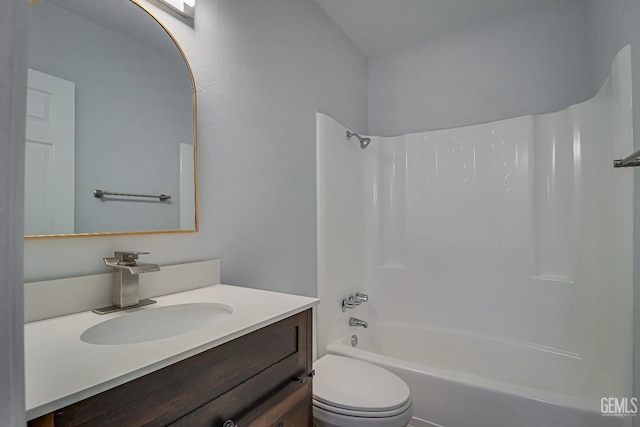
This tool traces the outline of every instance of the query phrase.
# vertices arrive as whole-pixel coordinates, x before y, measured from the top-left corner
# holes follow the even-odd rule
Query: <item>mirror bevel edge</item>
[[[66,238],[89,237],[114,236],[133,235],[166,234],[189,233],[199,232],[199,194],[198,190],[197,133],[197,113],[196,88],[194,76],[191,67],[181,46],[168,28],[151,12],[137,0],[128,0],[133,4],[149,15],[167,34],[172,40],[179,52],[186,66],[191,81],[193,106],[193,117],[194,175],[194,188],[195,196],[194,200],[195,210],[195,228],[184,230],[159,230],[137,231],[111,232],[87,233],[62,234],[40,235],[25,235],[24,240]]]

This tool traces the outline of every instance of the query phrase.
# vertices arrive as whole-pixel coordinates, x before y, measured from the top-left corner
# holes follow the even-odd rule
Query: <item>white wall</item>
[[[307,295],[316,295],[315,148],[315,115],[317,111],[326,112],[359,130],[366,129],[366,60],[339,29],[312,0],[271,0],[258,2],[247,0],[199,1],[193,28],[150,5],[150,9],[168,26],[183,48],[194,72],[198,98],[198,131],[200,232],[191,234],[36,240],[25,241],[25,281],[31,281],[104,272],[103,258],[117,249],[138,249],[152,252],[144,259],[164,264],[215,258],[222,258],[222,282]]]
[[[192,112],[193,108],[191,79],[177,48],[171,55],[110,30],[44,0],[30,11],[29,67],[75,83],[76,102],[75,233],[147,230],[174,230],[180,228],[179,214],[180,200],[179,184],[180,162],[179,143],[193,143]],[[93,197],[93,189],[148,194],[170,194],[171,200],[163,203],[128,199],[124,202]],[[158,24],[151,20],[147,30],[170,46],[174,44]],[[121,2],[130,8],[132,13],[144,13],[138,7]]]
[[[24,426],[24,417],[23,306],[22,267],[23,260],[22,239],[24,152],[26,92],[27,2],[20,0],[0,0],[0,85],[0,270],[2,274],[0,281],[0,420],[3,425],[12,426]]]
[[[602,81],[594,83],[590,65],[590,43],[587,10],[582,0],[563,0],[542,7],[467,28],[418,45],[369,59],[369,133],[386,136],[479,123],[530,114],[556,111],[594,96]]]

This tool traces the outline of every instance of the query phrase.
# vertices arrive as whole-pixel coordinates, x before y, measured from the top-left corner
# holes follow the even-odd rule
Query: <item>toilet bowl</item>
[[[315,376],[313,383],[313,410],[314,426],[322,427],[405,427],[412,418],[413,410],[409,389],[404,381],[391,372],[370,363],[346,357],[333,355],[325,355],[314,363]]]

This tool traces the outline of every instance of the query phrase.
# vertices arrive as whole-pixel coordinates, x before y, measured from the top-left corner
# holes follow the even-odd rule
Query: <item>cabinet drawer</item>
[[[297,356],[293,355],[271,367],[221,396],[170,425],[174,427],[222,427],[227,420],[242,420],[237,424],[244,427],[249,425],[262,426],[272,426],[281,421],[290,410],[307,400],[309,411],[311,402],[311,379],[305,380],[304,384],[300,383],[296,378],[304,378],[307,372],[304,366],[298,365]],[[298,424],[297,427],[301,427],[310,424]]]
[[[312,425],[312,384],[309,382],[303,385],[301,384],[293,384],[287,387],[278,394],[261,405],[238,421],[238,426],[249,427],[300,427]]]
[[[274,372],[281,375],[279,384],[268,382],[268,386],[281,387],[285,377],[290,377],[300,371],[301,376],[306,368],[310,336],[308,319],[310,315],[309,311],[293,316],[217,347],[82,401],[56,411],[53,415],[55,427],[72,426],[165,426],[213,400],[220,399],[236,387],[261,374]]]

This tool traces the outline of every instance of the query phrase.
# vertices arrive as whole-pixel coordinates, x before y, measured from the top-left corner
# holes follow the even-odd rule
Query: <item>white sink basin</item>
[[[177,336],[210,326],[233,313],[233,306],[219,303],[190,303],[163,307],[147,308],[102,322],[87,329],[80,336],[81,340],[87,343],[101,345],[116,345],[146,342]]]

